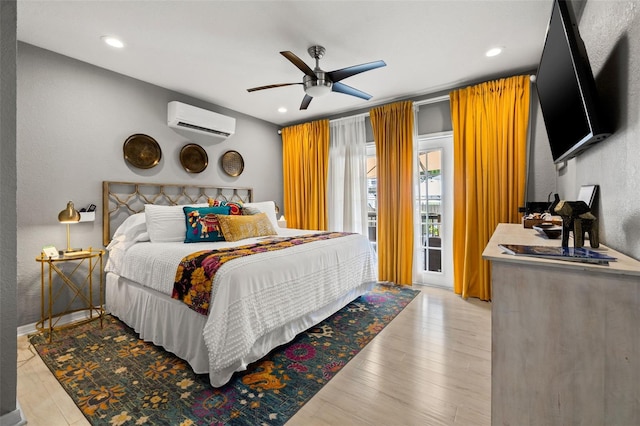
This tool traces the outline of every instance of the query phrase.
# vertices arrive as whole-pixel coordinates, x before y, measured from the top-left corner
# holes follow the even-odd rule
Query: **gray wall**
[[[424,135],[441,132],[452,131],[452,127],[450,103],[447,99],[446,101],[420,105],[417,116],[417,135]]]
[[[71,225],[71,244],[75,247],[102,247],[101,182],[105,180],[254,187],[254,200],[273,200],[282,207],[282,159],[281,140],[275,125],[100,68],[28,44],[18,43],[17,165],[18,197],[18,263],[18,325],[32,324],[40,318],[40,268],[35,259],[44,245],[53,244],[59,249],[66,248],[66,227],[56,222],[58,214],[71,199],[77,208],[93,203],[98,206],[96,221]],[[167,102],[177,100],[237,118],[236,134],[223,142],[202,144],[208,154],[209,166],[201,174],[190,174],[182,168],[178,157],[181,147],[189,141],[169,128],[166,123]],[[157,140],[162,150],[162,159],[156,167],[146,170],[136,169],[124,161],[122,147],[127,137],[136,133],[148,134]],[[245,162],[244,172],[237,178],[228,177],[219,166],[219,157],[230,148],[240,152]]]
[[[640,197],[639,193],[640,169],[640,1],[588,1],[584,6],[579,22],[579,29],[587,50],[604,110],[614,129],[612,136],[568,162],[567,167],[558,173],[558,191],[562,199],[575,199],[580,185],[596,184],[600,185],[600,201],[597,215],[600,220],[600,236],[604,244],[640,260]]]
[[[549,194],[557,192],[556,171],[553,161],[546,131],[543,120],[535,86],[531,85],[530,133],[529,160],[527,178],[526,201],[544,202],[554,199]]]
[[[0,423],[16,424],[15,418],[11,419],[15,412],[17,405],[16,397],[17,373],[16,369],[17,353],[16,329],[17,323],[16,292],[16,139],[16,1],[0,1],[0,361]]]

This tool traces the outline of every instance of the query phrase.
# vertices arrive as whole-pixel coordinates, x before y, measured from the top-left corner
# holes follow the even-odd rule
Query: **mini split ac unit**
[[[226,116],[210,111],[175,101],[168,102],[168,126],[178,133],[192,141],[197,142],[207,142],[224,140],[234,134],[236,122],[235,118]]]

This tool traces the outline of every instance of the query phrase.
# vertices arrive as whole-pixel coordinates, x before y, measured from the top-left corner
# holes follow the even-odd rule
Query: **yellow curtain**
[[[288,226],[292,228],[315,230],[327,230],[327,210],[326,201],[327,179],[329,148],[329,120],[321,120],[289,127],[282,129],[283,157],[284,205]]]
[[[377,202],[378,210],[377,215],[378,269],[379,280],[393,282],[397,284],[412,285],[413,253],[413,136],[414,117],[412,102],[406,101],[371,109],[370,115],[376,149],[377,167]]]
[[[530,89],[529,76],[516,76],[461,89],[450,93],[454,143],[454,219],[453,230],[454,292],[465,298],[476,297],[482,300],[491,300],[491,279],[489,262],[482,259],[482,253],[498,223],[520,223],[518,207],[524,204],[527,136],[528,130]]]

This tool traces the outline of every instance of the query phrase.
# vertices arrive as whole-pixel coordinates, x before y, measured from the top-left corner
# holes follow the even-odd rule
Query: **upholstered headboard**
[[[251,202],[253,198],[253,188],[245,188],[222,187],[202,185],[145,183],[127,182],[103,181],[103,242],[105,246],[109,243],[113,234],[119,225],[123,223],[125,219],[131,215],[144,211],[144,204],[177,205],[207,203],[209,198],[224,201],[234,201]]]

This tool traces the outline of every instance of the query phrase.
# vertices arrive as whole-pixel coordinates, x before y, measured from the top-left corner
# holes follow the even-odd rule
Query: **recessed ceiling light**
[[[280,107],[279,109],[278,107],[278,112],[281,113],[286,113],[287,111],[288,110],[284,107]]]
[[[122,41],[115,37],[111,36],[102,36],[101,38],[104,42],[110,46],[117,48],[122,48],[124,47],[124,43]]]
[[[488,57],[493,57],[498,55],[502,53],[503,49],[504,48],[499,47],[495,47],[495,48],[490,49],[484,54]]]

